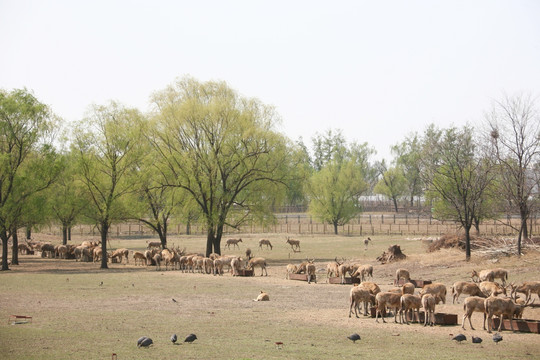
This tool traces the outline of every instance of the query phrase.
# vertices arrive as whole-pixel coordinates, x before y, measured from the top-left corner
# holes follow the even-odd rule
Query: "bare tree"
[[[527,222],[530,216],[533,197],[536,186],[534,170],[540,160],[540,121],[535,105],[535,100],[531,96],[517,95],[512,97],[506,96],[502,101],[496,101],[491,112],[487,115],[494,157],[497,165],[500,170],[501,182],[501,190],[511,207],[519,212],[521,218],[517,245],[518,255],[521,255],[521,249],[522,239],[529,236]]]

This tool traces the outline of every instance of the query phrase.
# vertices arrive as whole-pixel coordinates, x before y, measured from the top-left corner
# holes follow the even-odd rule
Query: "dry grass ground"
[[[385,325],[370,318],[348,318],[348,296],[350,285],[326,285],[324,268],[327,262],[337,257],[374,265],[374,280],[384,289],[390,289],[396,268],[401,267],[409,269],[412,278],[439,281],[450,287],[454,281],[470,279],[470,270],[504,266],[510,271],[510,281],[540,280],[540,253],[532,251],[521,258],[507,257],[498,260],[475,257],[467,263],[462,252],[448,249],[426,254],[421,239],[375,237],[365,251],[362,237],[300,236],[302,253],[293,253],[287,243],[285,234],[267,236],[274,245],[274,250],[258,249],[258,237],[245,235],[239,249],[222,252],[242,254],[249,246],[256,256],[267,257],[269,277],[261,277],[259,268],[254,277],[246,278],[185,273],[178,271],[162,271],[133,265],[109,264],[110,270],[98,270],[99,264],[78,263],[73,260],[42,259],[37,256],[20,256],[21,264],[0,275],[0,357],[8,359],[110,359],[113,352],[121,359],[339,359],[359,358],[384,359],[392,358],[415,359],[420,357],[443,359],[540,359],[540,335],[503,331],[503,343],[496,345],[482,328],[482,314],[473,314],[473,324],[477,330],[462,330],[460,326],[438,326],[425,328],[417,324],[406,325],[394,324],[390,317]],[[318,283],[314,284],[284,279],[286,263],[298,263],[307,257],[316,259]],[[399,244],[408,258],[402,262],[383,265],[377,264],[375,259],[392,244]],[[201,237],[182,237],[169,241],[190,251],[202,251],[206,240]],[[145,239],[112,239],[112,248],[125,247],[133,250],[145,248]],[[461,325],[462,303],[452,305],[450,289],[446,304],[438,306],[437,311],[457,314]],[[484,343],[478,344],[452,342],[451,336],[459,333],[483,337]],[[200,338],[192,344],[172,345],[168,338],[174,333],[181,339],[194,332]],[[10,314],[33,316],[32,324],[10,325],[7,321]],[[155,344],[148,349],[137,349],[136,340],[143,335],[151,337]],[[270,294],[270,302],[253,302],[261,289]],[[525,310],[525,318],[540,319],[540,308]],[[354,344],[345,337],[355,331],[363,339]],[[284,342],[282,350],[275,347],[276,341]]]

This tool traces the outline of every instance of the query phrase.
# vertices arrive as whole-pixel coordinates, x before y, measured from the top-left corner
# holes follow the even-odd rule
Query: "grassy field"
[[[532,250],[521,258],[485,259],[474,256],[466,263],[464,254],[456,250],[445,250],[427,254],[422,239],[374,237],[368,249],[364,249],[363,238],[334,236],[300,236],[302,252],[294,254],[285,242],[286,235],[264,235],[274,243],[274,250],[257,249],[258,236],[246,235],[236,251],[226,249],[222,252],[242,254],[249,246],[256,256],[267,257],[269,277],[261,277],[259,268],[254,277],[247,278],[186,273],[110,263],[110,270],[98,270],[99,264],[78,263],[73,260],[42,259],[38,256],[20,256],[20,265],[0,274],[0,355],[7,359],[110,359],[115,352],[118,359],[345,359],[359,358],[386,359],[390,358],[413,359],[421,357],[443,359],[539,359],[540,335],[503,331],[503,343],[496,345],[482,328],[482,315],[473,315],[474,331],[456,326],[423,327],[417,324],[406,325],[394,324],[390,317],[387,324],[377,323],[371,318],[348,318],[348,297],[350,286],[326,284],[325,263],[337,257],[374,265],[374,280],[385,290],[390,288],[395,271],[398,267],[408,268],[413,279],[426,279],[443,282],[449,287],[457,280],[468,280],[472,269],[503,267],[510,271],[510,281],[539,280],[540,254]],[[318,269],[318,284],[285,280],[285,264],[300,262],[307,257],[314,258]],[[392,244],[399,244],[408,258],[402,262],[384,265],[378,264],[375,259]],[[171,238],[169,242],[193,252],[203,252],[205,239],[201,237]],[[146,248],[145,239],[111,239],[112,248],[126,247],[133,250]],[[437,312],[456,313],[461,324],[462,304],[452,304],[450,291],[447,303],[438,305]],[[458,333],[479,336],[485,340],[482,344],[456,343],[450,339]],[[181,339],[193,332],[200,338],[192,344],[172,345],[169,339],[174,332]],[[32,323],[12,325],[7,321],[12,314],[33,316]],[[143,335],[153,338],[154,345],[147,349],[137,348],[136,340]],[[540,308],[525,309],[525,318],[540,319]],[[270,302],[253,302],[261,289],[270,294]],[[345,337],[355,331],[363,338],[355,344]],[[274,345],[279,341],[284,343],[282,350]],[[75,244],[83,239],[73,239]]]

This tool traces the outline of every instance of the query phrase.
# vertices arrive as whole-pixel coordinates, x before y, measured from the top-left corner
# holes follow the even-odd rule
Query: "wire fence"
[[[348,236],[391,235],[426,236],[437,236],[449,233],[454,233],[461,230],[461,226],[457,222],[437,220],[428,215],[392,214],[363,214],[356,217],[344,225],[338,226],[338,234]],[[323,223],[306,213],[289,214],[277,214],[273,223],[265,224],[252,220],[237,228],[225,226],[224,235],[229,236],[236,234],[247,234],[283,233],[294,235],[315,235],[334,234],[334,225]],[[517,236],[520,223],[520,216],[508,216],[502,219],[485,221],[479,225],[480,234],[486,236]],[[110,230],[110,237],[152,237],[157,236],[155,232],[141,222],[128,222],[113,225]],[[168,236],[183,235],[206,235],[207,231],[205,225],[201,223],[192,223],[189,227],[184,223],[172,221],[168,227]],[[99,236],[99,232],[96,226],[86,225],[78,225],[71,229],[72,235],[89,236]],[[538,220],[535,216],[530,219],[529,228],[531,236],[540,234],[540,225]],[[52,235],[61,235],[61,227],[52,225],[45,229],[41,229],[41,232],[47,232]]]

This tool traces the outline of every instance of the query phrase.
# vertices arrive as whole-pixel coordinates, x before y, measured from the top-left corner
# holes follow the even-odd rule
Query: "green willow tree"
[[[364,180],[364,175],[354,159],[350,160],[340,161],[334,160],[329,162],[319,171],[313,174],[307,186],[307,191],[310,197],[309,212],[311,213],[322,221],[333,225],[334,233],[338,235],[338,227],[346,224],[359,213],[362,211],[359,197],[366,192],[368,188],[367,184]]]
[[[76,126],[74,134],[75,140],[73,144],[74,150],[77,155],[78,172],[85,189],[86,195],[90,200],[84,214],[95,222],[100,232],[102,253],[107,254],[107,240],[110,227],[113,222],[127,219],[129,217],[125,202],[128,195],[137,189],[138,179],[135,175],[142,149],[140,145],[142,116],[136,109],[127,108],[115,102],[111,103],[105,106],[92,105],[89,116]],[[101,269],[107,269],[107,256],[102,256]]]
[[[407,182],[402,170],[399,166],[387,168],[384,159],[379,165],[381,178],[374,188],[374,193],[383,195],[389,198],[393,203],[395,212],[398,213],[398,200],[406,195],[407,191]]]
[[[284,186],[289,176],[287,172],[289,152],[285,137],[274,130],[278,118],[273,107],[264,105],[259,100],[242,97],[223,82],[199,82],[191,78],[183,78],[153,96],[156,111],[154,131],[147,135],[159,156],[156,162],[157,170],[166,175],[167,186],[176,187],[187,192],[200,211],[201,216],[205,219],[207,235],[206,254],[221,253],[220,245],[225,225],[235,228],[244,223],[254,214],[271,213],[271,205],[284,194]]]
[[[50,216],[54,221],[60,223],[62,230],[62,244],[66,245],[72,228],[80,217],[88,203],[89,199],[85,191],[84,185],[77,177],[76,154],[69,152],[61,155],[64,164],[62,172],[58,179],[47,191]]]
[[[414,198],[419,199],[423,194],[422,183],[420,173],[420,169],[421,145],[420,140],[417,134],[410,135],[402,142],[392,147],[392,152],[395,158],[395,165],[400,168],[406,180],[410,207],[414,206]]]
[[[56,154],[52,143],[54,139],[54,130],[57,120],[48,107],[38,101],[32,93],[25,89],[8,92],[0,89],[0,238],[2,242],[2,270],[9,270],[8,261],[8,241],[18,228],[31,220],[24,218],[24,211],[29,209],[28,205],[34,195],[44,190],[54,182],[60,168],[56,162]]]

